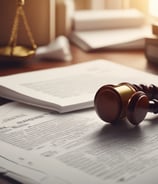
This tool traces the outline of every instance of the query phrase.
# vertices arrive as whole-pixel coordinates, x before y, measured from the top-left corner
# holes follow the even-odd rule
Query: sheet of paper
[[[23,166],[19,163],[15,161],[14,160],[14,159],[0,155],[0,174],[4,174],[3,175],[11,178],[18,181],[22,182],[24,184],[40,184],[42,180],[43,180],[48,177],[47,176],[45,173],[39,170],[31,168],[32,167]],[[12,154],[16,154],[16,151],[15,153]],[[11,149],[10,151],[12,151]]]
[[[158,138],[157,134],[158,130],[157,118],[155,115],[149,114],[144,122],[140,126],[136,127],[124,122],[124,124],[112,126],[101,121],[97,116],[94,110],[85,110],[72,113],[62,114],[62,115],[23,105],[16,103],[11,103],[0,108],[0,115],[1,119],[0,124],[0,144],[1,146],[0,155],[13,161],[23,166],[42,171],[47,177],[40,182],[51,184],[53,182],[57,184],[71,184],[75,183],[77,184],[90,183],[95,184],[116,183],[125,182],[126,184],[136,183],[143,180],[146,183],[143,179],[148,173],[148,177],[158,179],[156,172],[158,168],[158,161],[157,156],[158,152],[157,145]]]

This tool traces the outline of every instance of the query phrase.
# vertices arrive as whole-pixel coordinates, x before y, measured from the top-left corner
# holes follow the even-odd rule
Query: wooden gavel
[[[145,117],[148,111],[149,112],[158,113],[158,88],[154,85],[147,86],[142,84],[140,85],[133,84],[127,83],[121,83],[118,85],[105,85],[100,88],[97,92],[94,99],[94,103],[95,109],[98,115],[103,121],[111,123],[114,123],[121,119],[127,118],[128,121],[135,125],[138,125]]]

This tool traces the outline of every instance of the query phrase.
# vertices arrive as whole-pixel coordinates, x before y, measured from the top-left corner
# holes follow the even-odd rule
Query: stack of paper
[[[135,9],[119,9],[115,10],[112,9],[108,10],[79,10],[74,13],[73,20],[73,27],[75,31],[95,30],[109,29],[126,28],[142,26],[146,22],[145,17],[141,12]]]
[[[145,45],[145,38],[151,34],[151,30],[150,25],[147,24],[146,17],[142,13],[137,10],[133,9],[128,9],[126,10],[98,10],[76,11],[73,20],[73,30],[69,37],[71,41],[84,50],[87,51],[98,49],[143,49]]]
[[[122,183],[131,184],[140,183],[147,184],[157,182],[158,178],[157,173],[158,165],[158,161],[157,157],[158,153],[157,145],[158,139],[157,133],[158,127],[155,116],[149,113],[146,120],[138,127],[134,127],[126,122],[113,126],[108,124],[100,119],[93,108],[62,114],[53,111],[13,102],[0,107],[0,172],[25,184],[118,184]],[[52,90],[52,96],[60,98],[61,104],[65,104],[65,98],[78,107],[83,108],[77,102],[82,101],[87,102],[91,101],[91,108],[96,89],[105,84],[117,84],[121,82],[141,83],[145,80],[146,84],[154,83],[158,83],[158,79],[156,75],[149,74],[120,65],[115,64],[106,60],[99,60],[80,64],[75,66],[50,70],[54,74],[48,79],[46,74],[51,75],[48,70],[25,74],[20,74],[23,82],[19,83],[20,79],[17,75],[18,82],[15,84],[16,78],[6,77],[0,89],[4,88],[7,94],[13,94],[23,99],[21,95],[25,91],[23,87],[31,88],[31,91],[39,95],[37,88],[45,83],[46,88],[42,87],[40,92],[44,94],[45,98],[49,99],[47,95]],[[28,77],[35,73],[34,77],[32,82]],[[34,94],[28,91],[27,96]],[[42,77],[38,79],[37,74]],[[18,88],[11,88],[15,85]],[[50,87],[51,81],[53,86]]]
[[[110,62],[106,60],[96,60],[96,61],[73,65],[66,67],[29,72],[7,76],[1,77],[0,80],[0,96],[6,98],[16,101],[21,102],[56,111],[62,113],[67,112],[93,107],[93,102],[94,96],[99,87],[107,83],[120,83],[123,81],[130,82],[134,82],[136,81],[142,83],[144,82],[144,78],[147,78],[147,74],[143,72],[141,74],[136,70],[131,69],[121,65],[117,65]],[[150,80],[145,82],[154,82],[156,78],[149,76]],[[123,70],[124,75],[121,74]]]

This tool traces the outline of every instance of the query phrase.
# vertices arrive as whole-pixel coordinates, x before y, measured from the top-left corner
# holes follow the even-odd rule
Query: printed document
[[[95,94],[99,88],[103,85],[108,84],[112,84],[116,85],[122,82],[143,83],[145,82],[146,84],[157,83],[157,76],[143,72],[111,62],[107,60],[103,60],[99,59],[101,60],[96,60],[73,65],[65,67],[61,67],[57,68],[24,73],[2,77],[0,77],[0,96],[6,98],[17,101],[52,110],[53,111],[57,111],[61,113],[73,111],[82,109],[91,108],[95,105],[93,102]]]
[[[15,164],[14,169],[14,173],[19,172],[19,167],[32,170],[35,177],[33,181],[33,173],[30,178],[30,181],[42,184],[82,184],[86,183],[97,184],[117,184],[122,183],[129,184],[140,183],[147,184],[157,182],[158,178],[157,174],[158,166],[158,161],[157,157],[158,153],[158,134],[157,136],[158,128],[157,120],[156,116],[149,113],[146,119],[140,125],[136,127],[125,122],[120,122],[120,125],[111,125],[106,123],[99,119],[93,109],[77,111],[72,113],[62,114],[55,113],[51,111],[38,109],[33,107],[16,103],[10,103],[0,107],[0,143],[1,147],[0,152],[0,156]],[[6,165],[0,165],[4,169],[13,171],[13,167],[8,164]],[[20,175],[28,176],[26,173],[21,171]]]

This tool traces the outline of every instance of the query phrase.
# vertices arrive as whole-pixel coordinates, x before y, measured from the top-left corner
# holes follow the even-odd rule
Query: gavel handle
[[[157,86],[152,84],[148,86],[143,84],[138,85],[134,84],[132,85],[135,90],[138,91],[142,91],[148,96],[149,100],[154,99],[158,99],[158,87]]]

